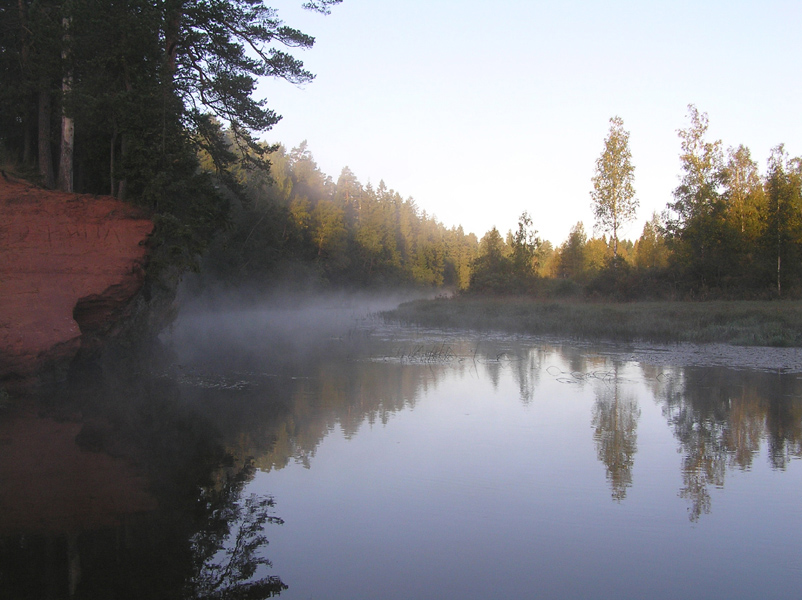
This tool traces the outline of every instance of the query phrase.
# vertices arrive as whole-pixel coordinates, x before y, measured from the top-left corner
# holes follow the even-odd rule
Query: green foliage
[[[587,236],[585,233],[583,224],[579,222],[572,229],[565,243],[560,247],[557,271],[557,276],[566,279],[581,279],[584,272],[585,261],[584,252],[587,241]]]
[[[508,232],[506,243],[494,226],[482,239],[479,248],[479,256],[473,261],[469,290],[478,293],[515,294],[536,293],[540,285],[539,271],[543,260],[542,243],[532,225],[532,220],[527,212],[523,212],[519,218],[517,230]]]
[[[659,217],[655,212],[650,220],[645,223],[641,236],[634,245],[634,255],[635,265],[638,269],[645,270],[652,270],[665,269],[668,265],[668,250]]]
[[[666,218],[666,230],[672,253],[673,266],[687,286],[698,289],[719,288],[727,284],[734,271],[733,256],[735,237],[727,218],[727,207],[723,190],[726,179],[720,140],[708,142],[705,137],[709,124],[707,115],[699,112],[693,105],[689,105],[690,127],[678,132],[681,140],[682,153],[680,157],[683,173],[680,185],[674,191],[675,202],[668,205],[675,216]]]
[[[765,219],[765,226],[761,240],[761,251],[765,271],[774,275],[773,280],[776,284],[776,292],[778,296],[782,295],[784,289],[799,287],[802,282],[802,159],[790,159],[781,144],[773,149],[769,161],[766,182],[766,193],[767,209]]]
[[[595,275],[610,265],[627,264],[623,256],[615,256],[610,242],[605,237],[599,238],[594,237],[588,240],[584,247],[582,269],[582,278],[586,280],[590,279]]]
[[[266,169],[268,148],[256,142],[252,135],[270,128],[281,118],[253,95],[258,77],[279,77],[298,84],[314,78],[286,48],[311,48],[315,39],[281,22],[275,10],[256,0],[173,0],[108,2],[99,0],[0,0],[0,142],[24,169],[34,168],[42,185],[53,187],[61,118],[71,119],[75,129],[72,178],[75,191],[116,196],[152,209],[158,226],[157,237],[182,264],[191,264],[224,222],[231,193],[242,194],[240,171],[248,165]],[[318,0],[306,3],[306,8],[324,13],[341,0]],[[215,177],[199,174],[201,165]]]
[[[268,285],[277,279],[327,285],[390,286],[407,285],[467,287],[470,266],[479,243],[472,234],[466,235],[461,228],[449,229],[419,210],[412,199],[405,199],[381,182],[375,190],[370,184],[363,186],[346,166],[336,183],[319,169],[305,142],[288,152],[280,145],[269,156],[272,177],[261,167],[247,168],[241,172],[244,197],[234,201],[231,226],[216,239],[203,265],[203,274],[211,279],[224,281],[231,285]]]
[[[681,145],[681,181],[661,218],[654,214],[644,226],[640,238],[634,242],[617,239],[618,226],[633,215],[637,205],[634,196],[628,138],[621,119],[613,118],[604,151],[597,161],[592,195],[597,224],[612,236],[589,239],[581,222],[574,225],[565,242],[554,250],[548,243],[525,243],[524,230],[532,224],[525,212],[516,233],[510,232],[505,242],[494,228],[483,239],[471,273],[470,290],[483,293],[522,294],[543,297],[580,297],[623,299],[688,299],[802,297],[802,158],[790,158],[781,144],[772,151],[766,174],[761,176],[748,148],[740,146],[727,150],[726,161],[720,141],[707,141],[708,116],[689,105],[689,127],[678,131]]]
[[[747,247],[751,247],[758,237],[760,228],[760,220],[766,209],[766,202],[763,184],[757,165],[752,159],[749,149],[741,145],[736,148],[729,148],[727,163],[723,166],[724,196],[727,207],[728,218],[733,228],[738,231],[745,242]]]
[[[613,247],[613,256],[618,257],[618,232],[621,226],[634,218],[639,204],[636,198],[633,184],[634,176],[634,167],[631,162],[631,153],[629,149],[629,133],[623,127],[623,120],[617,116],[610,119],[610,128],[603,152],[596,162],[596,172],[592,179],[594,189],[591,193],[592,206],[597,226],[603,231],[612,235]]]
[[[680,157],[683,172],[681,182],[674,192],[675,202],[669,206],[677,215],[677,221],[674,226],[687,225],[695,219],[712,212],[721,194],[721,187],[723,179],[721,141],[708,142],[704,139],[710,123],[707,114],[699,112],[694,105],[688,105],[688,112],[691,123],[689,128],[677,131],[681,141],[682,153]]]
[[[290,51],[312,47],[315,39],[281,22],[275,10],[257,0],[121,0],[0,0],[0,145],[4,168],[31,176],[47,188],[55,185],[62,118],[76,127],[72,160],[75,191],[116,196],[149,208],[157,224],[153,266],[193,266],[211,242],[215,252],[205,260],[206,269],[227,281],[268,281],[284,272],[334,284],[365,285],[415,284],[503,294],[576,294],[708,298],[802,294],[802,212],[800,160],[788,157],[781,146],[774,150],[764,177],[743,145],[723,153],[721,141],[707,141],[708,116],[689,105],[689,127],[679,130],[681,181],[661,220],[652,218],[635,244],[618,238],[621,224],[631,219],[636,208],[629,138],[620,118],[614,117],[593,177],[592,207],[603,238],[588,238],[580,223],[558,249],[541,242],[526,211],[505,241],[494,227],[480,242],[460,228],[447,229],[415,204],[384,185],[362,185],[347,167],[335,182],[320,171],[305,143],[290,151],[256,142],[253,134],[267,130],[281,118],[254,95],[257,78],[268,76],[303,84],[314,77]],[[310,0],[303,6],[324,15],[340,0]]]
[[[481,238],[479,246],[479,254],[473,263],[469,289],[473,292],[486,293],[490,292],[497,293],[508,293],[510,287],[513,283],[513,266],[509,256],[509,248],[502,238],[497,228],[494,227]]]
[[[790,291],[798,294],[802,238],[798,233],[800,208],[797,171],[800,159],[789,159],[780,145],[769,160],[768,172],[762,180],[747,147],[730,148],[725,163],[721,149],[721,141],[708,142],[704,139],[708,126],[708,116],[689,106],[690,127],[679,132],[682,143],[681,159],[683,174],[681,183],[675,191],[675,203],[670,203],[663,230],[669,252],[666,274],[673,282],[672,287],[684,296],[701,298],[737,296],[764,295],[773,287],[776,295]]]
[[[539,251],[541,243],[536,231],[532,227],[532,220],[526,211],[519,217],[518,228],[512,237],[511,250],[511,256],[513,269],[518,276],[526,278],[533,278],[537,272],[539,265]]]

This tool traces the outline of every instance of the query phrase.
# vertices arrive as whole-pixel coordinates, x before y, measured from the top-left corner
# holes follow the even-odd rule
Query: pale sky
[[[791,156],[802,155],[802,5],[799,0],[594,1],[345,0],[326,17],[299,8],[303,0],[268,0],[286,23],[316,37],[315,48],[296,54],[317,77],[303,88],[275,80],[262,82],[256,93],[285,118],[262,138],[291,148],[306,139],[319,167],[335,180],[347,165],[363,184],[382,181],[448,226],[459,225],[481,236],[494,225],[503,233],[516,227],[519,214],[528,210],[541,237],[559,245],[579,220],[590,235],[594,225],[590,204],[591,179],[613,116],[621,116],[629,133],[640,210],[621,236],[635,240],[653,211],[662,211],[671,200],[680,175],[678,129],[688,126],[687,105],[691,103],[710,116],[709,140],[721,139],[724,147],[747,145],[763,173],[771,148],[782,142]]]

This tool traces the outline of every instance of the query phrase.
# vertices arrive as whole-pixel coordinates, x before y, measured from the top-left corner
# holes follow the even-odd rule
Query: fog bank
[[[278,286],[267,292],[244,288],[234,290],[211,286],[198,293],[191,283],[180,286],[178,298],[179,312],[173,323],[160,337],[172,349],[181,365],[217,372],[224,370],[279,370],[288,364],[343,350],[344,342],[355,343],[380,323],[377,312],[393,309],[403,302],[436,295],[432,290],[401,290],[377,292],[290,289]]]

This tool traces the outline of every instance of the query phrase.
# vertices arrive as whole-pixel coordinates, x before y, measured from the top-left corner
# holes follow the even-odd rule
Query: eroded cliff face
[[[0,384],[10,387],[27,382],[43,371],[68,364],[82,347],[90,346],[109,333],[124,319],[133,299],[141,289],[144,281],[144,268],[148,255],[147,240],[153,229],[153,223],[138,209],[113,198],[61,193],[39,189],[29,184],[0,177]]]

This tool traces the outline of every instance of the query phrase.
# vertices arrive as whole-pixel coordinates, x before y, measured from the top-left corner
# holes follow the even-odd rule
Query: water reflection
[[[341,339],[345,347],[329,353],[326,359],[305,363],[302,377],[273,377],[235,393],[239,398],[248,397],[247,404],[260,407],[263,397],[282,398],[283,414],[252,420],[259,430],[237,430],[238,452],[255,456],[258,468],[267,471],[283,468],[294,461],[310,467],[319,443],[336,428],[341,428],[347,440],[358,434],[362,425],[386,424],[393,413],[414,409],[420,397],[439,387],[447,378],[488,380],[497,390],[505,377],[511,377],[518,387],[519,399],[525,406],[534,402],[543,375],[562,383],[592,388],[595,399],[590,418],[597,458],[604,467],[613,500],[623,502],[632,486],[638,447],[638,426],[645,391],[660,405],[680,449],[682,485],[677,494],[689,502],[689,515],[692,521],[711,511],[711,489],[724,486],[727,469],[748,469],[765,441],[772,468],[783,469],[790,459],[802,457],[802,386],[797,376],[717,367],[664,367],[640,363],[640,375],[633,379],[631,361],[625,362],[608,349],[601,353],[591,347],[529,342],[525,339],[452,337],[443,342],[444,333],[419,332],[411,340],[395,334],[378,334],[371,341],[361,338],[358,352]]]
[[[679,443],[683,459],[682,466],[683,486],[679,493],[690,502],[689,517],[694,521],[711,510],[712,503],[710,489],[724,487],[727,468],[749,470],[764,440],[767,445],[767,454],[772,468],[783,470],[791,459],[802,457],[802,381],[797,375],[716,368],[689,368],[682,369],[661,369],[652,379],[655,396],[663,407],[663,412]]]
[[[688,564],[710,566],[684,569],[706,597],[747,597],[722,593],[718,583],[703,581],[706,575],[726,569],[729,560],[764,586],[768,575],[756,574],[740,554],[754,551],[726,537],[739,536],[754,518],[744,519],[746,507],[736,496],[723,503],[712,490],[724,485],[728,470],[749,468],[762,456],[770,456],[770,468],[779,468],[775,456],[798,457],[801,392],[795,376],[783,375],[782,393],[767,384],[778,375],[716,368],[649,366],[616,349],[427,331],[377,331],[366,356],[348,352],[305,370],[306,378],[288,382],[285,425],[270,452],[256,459],[263,471],[253,486],[272,487],[288,507],[290,528],[276,538],[276,564],[298,588],[289,596],[346,598],[352,585],[365,597],[381,588],[398,590],[383,597],[448,596],[467,579],[465,547],[485,551],[488,571],[503,573],[481,590],[464,590],[463,597],[516,597],[539,582],[544,597],[690,597],[689,587],[654,568],[685,548]],[[697,520],[721,502],[722,519],[707,521],[708,541],[683,526],[686,501],[691,519]],[[799,581],[798,574],[776,571],[769,571],[780,586]],[[767,532],[799,520],[780,510],[781,518],[768,524]],[[783,414],[787,419],[779,440],[768,413]],[[778,492],[749,492],[749,500],[771,506],[775,499],[759,496]],[[592,586],[612,570],[619,575],[600,591]],[[720,560],[708,554],[718,543],[729,547]],[[722,462],[715,463],[712,444],[720,442]],[[347,557],[360,555],[360,566],[349,563]],[[401,581],[401,569],[417,582]],[[376,556],[361,554],[374,547]]]
[[[627,489],[632,486],[632,471],[637,450],[637,424],[641,413],[635,393],[623,391],[619,375],[620,367],[619,363],[614,363],[612,370],[608,376],[596,383],[596,400],[594,404],[592,422],[594,429],[594,441],[596,445],[598,459],[605,465],[613,499],[619,502],[626,497]]]
[[[284,418],[272,422],[272,430],[269,436],[272,442],[263,452],[258,452],[257,447],[264,438],[264,432],[252,439],[248,450],[257,456],[256,465],[263,470],[281,469],[291,461],[300,463],[308,468],[319,444],[335,427],[339,427],[347,439],[355,436],[363,425],[386,424],[391,415],[405,409],[414,409],[418,396],[437,384],[446,367],[442,364],[414,364],[402,361],[375,363],[371,361],[356,361],[334,364],[322,364],[306,378],[275,380],[270,385],[251,389],[253,401],[257,403],[267,396],[276,397],[279,392],[286,398],[287,413]]]
[[[688,514],[694,522],[713,509],[714,489],[724,487],[729,472],[753,470],[764,449],[770,468],[781,471],[802,456],[802,381],[795,375],[709,367],[656,366],[608,348],[521,339],[375,327],[351,330],[313,343],[311,355],[297,348],[283,357],[268,332],[242,325],[235,340],[192,336],[191,355],[173,357],[157,347],[138,358],[115,356],[75,375],[73,383],[36,410],[46,416],[0,416],[0,597],[85,598],[115,597],[266,598],[287,589],[270,567],[271,525],[281,525],[285,505],[265,493],[252,494],[256,473],[275,475],[299,466],[312,475],[325,440],[339,437],[353,449],[401,420],[406,425],[385,458],[396,462],[380,466],[394,477],[393,464],[434,462],[452,443],[411,427],[409,415],[427,414],[438,435],[459,434],[461,449],[426,477],[416,475],[394,481],[383,501],[413,490],[420,524],[406,535],[451,521],[451,512],[426,514],[425,500],[432,490],[449,488],[454,507],[492,506],[459,522],[471,523],[449,533],[464,548],[480,543],[470,535],[478,527],[494,551],[519,544],[517,557],[548,554],[519,523],[536,528],[564,565],[581,554],[566,549],[583,545],[569,537],[582,529],[559,506],[568,497],[576,514],[595,514],[597,528],[618,534],[648,472],[635,471],[639,461],[648,460],[648,442],[657,421],[669,445],[676,443],[681,455],[665,451],[659,460],[679,477],[662,502],[683,509],[676,493],[688,502]],[[373,525],[392,536],[392,525],[371,516]],[[621,521],[601,522],[605,510],[613,510]],[[474,387],[486,395],[471,400]]]
[[[274,501],[272,497],[252,494],[240,499],[241,485],[252,477],[252,471],[248,477],[241,477],[237,486],[224,486],[223,501],[206,497],[207,507],[215,506],[211,513],[207,526],[190,536],[193,560],[193,574],[188,579],[184,588],[186,598],[218,599],[260,599],[279,595],[281,591],[288,589],[278,576],[261,573],[257,576],[258,569],[271,567],[272,563],[261,553],[268,542],[264,527],[269,524],[283,524],[282,520],[273,514]]]
[[[273,513],[273,499],[265,495],[243,497],[241,493],[256,471],[252,460],[222,447],[213,421],[186,404],[173,377],[154,371],[154,364],[163,364],[165,358],[156,347],[141,357],[116,357],[73,372],[72,382],[53,395],[0,414],[0,597],[6,598],[267,598],[287,588],[277,576],[267,573],[265,525],[282,522]]]

